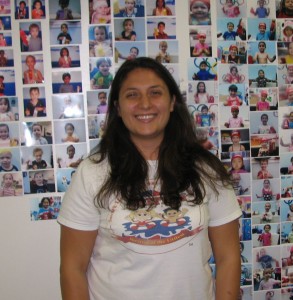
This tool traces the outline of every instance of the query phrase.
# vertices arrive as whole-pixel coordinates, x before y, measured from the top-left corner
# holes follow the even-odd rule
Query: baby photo
[[[189,31],[190,49],[190,56],[195,57],[211,57],[212,55],[212,51],[211,30],[211,26],[200,26],[200,28],[196,27],[191,27]]]
[[[266,17],[271,18],[275,16],[275,12],[276,8],[275,6],[275,2],[271,1],[261,0],[247,0],[247,17],[255,19],[255,18],[264,20]]]
[[[278,82],[279,86],[286,84],[293,84],[293,65],[279,65],[277,66],[278,78]]]
[[[131,41],[127,42],[119,43],[115,43],[115,50],[114,48],[115,54],[115,63],[120,65],[121,64],[126,60],[131,60],[141,56],[146,56],[146,43],[144,42],[136,42],[134,43]]]
[[[275,65],[249,65],[248,69],[249,79],[249,85],[251,88],[255,88],[276,87],[278,82],[277,79],[277,66]]]
[[[278,89],[274,87],[270,88],[250,88],[249,91],[249,96],[250,110],[253,111],[264,111],[277,110],[278,104]]]
[[[247,92],[247,88],[246,84],[221,84],[219,87],[219,101],[221,106],[237,106],[241,108],[248,105]]]
[[[14,147],[19,146],[19,126],[18,122],[13,122],[11,123],[0,123],[0,147]]]
[[[217,156],[219,155],[219,132],[218,127],[197,127],[196,130],[196,135],[200,144],[206,149],[213,154]]]
[[[69,143],[73,143],[86,142],[86,136],[85,123],[84,119],[80,119],[82,120],[59,121],[54,121],[54,132],[55,142],[56,144]]]
[[[48,220],[57,219],[61,205],[61,196],[53,196],[55,197],[32,198],[30,201],[30,211],[31,221]]]
[[[115,41],[145,41],[146,37],[145,36],[145,19],[143,18],[137,18],[133,19],[129,18],[121,19],[116,19],[115,17],[114,21],[115,35]]]
[[[22,55],[21,59],[22,61],[23,82],[23,84],[33,84],[44,83],[44,75],[43,77],[44,72],[43,59],[43,55],[41,54],[37,54],[33,55]]]
[[[293,196],[293,176],[281,176],[281,197],[284,198],[292,198]]]
[[[113,55],[112,42],[112,35],[111,26],[107,25],[100,25],[98,26],[93,26],[89,27],[88,33],[89,35],[89,56],[92,57],[110,57]]]
[[[27,194],[48,193],[56,192],[55,191],[55,183],[54,170],[36,170],[32,171],[27,171],[23,172],[24,193]]]
[[[0,96],[14,96],[16,95],[15,84],[15,74],[14,70],[6,70],[0,69]]]
[[[276,268],[281,267],[281,259],[280,248],[278,247],[272,247],[266,248],[260,247],[262,248],[257,248],[253,249],[253,261],[255,270],[259,269]]]
[[[111,10],[110,1],[102,0],[89,0],[89,20],[90,24],[100,24],[111,23]]]
[[[66,192],[76,171],[73,169],[58,169],[57,172],[57,192]]]
[[[217,59],[215,58],[189,58],[188,61],[188,80],[190,81],[194,80],[201,81],[212,80],[216,80],[217,78]]]
[[[242,177],[234,174],[239,174],[250,173],[250,158],[248,154],[244,151],[239,151],[237,152],[230,153],[229,158],[225,159],[222,160],[222,162],[229,173],[235,178],[235,182],[234,183],[235,187],[238,185]],[[245,190],[249,185],[249,179],[244,177],[243,176],[243,180],[247,183],[243,190]]]
[[[259,225],[254,225],[252,229],[252,237],[253,247],[265,247],[279,245],[280,233],[280,229],[279,227],[280,225],[276,223],[271,223],[273,224],[265,223],[267,224]]]
[[[251,64],[275,64],[277,63],[276,56],[276,43],[272,41],[257,41],[255,42],[248,42],[248,63]]]
[[[261,19],[249,19],[248,26],[248,32],[249,40],[252,41],[272,41],[276,40],[276,20],[274,19],[269,19],[263,18]]]
[[[252,180],[263,179],[277,178],[279,177],[280,159],[279,157],[266,157],[260,158],[256,157],[251,159],[252,175]]]
[[[237,200],[240,208],[242,212],[242,218],[251,218],[251,197],[249,196],[237,196]]]
[[[217,21],[217,36],[218,40],[231,41],[233,41],[238,40],[236,41],[246,40],[246,36],[247,28],[246,19],[242,18],[232,18],[234,19],[228,18],[218,18]]]
[[[0,15],[0,31],[9,30],[13,29],[11,27],[11,20],[10,16],[1,17]]]
[[[39,87],[35,86],[29,88],[27,87],[23,88],[24,116],[27,117],[45,117],[47,114],[46,108],[46,104],[45,87]]]
[[[69,144],[57,145],[56,148],[56,164],[58,168],[77,168],[87,154],[87,147],[86,143],[80,143],[76,144]]]
[[[226,83],[227,84],[239,84],[244,83],[247,81],[248,75],[248,68],[246,64],[237,65],[236,66],[234,62],[233,64],[219,64],[218,69],[219,76],[218,79],[220,84]]]
[[[148,56],[152,58],[161,63],[177,63],[179,62],[178,51],[178,41],[149,41],[148,44],[148,51],[149,55]]]
[[[274,136],[274,134],[278,132],[278,116],[277,112],[273,111],[261,112],[263,111],[254,111],[250,113],[251,119],[250,124],[251,134],[257,134],[261,135],[265,134],[266,135],[270,135]]]
[[[105,115],[98,115],[96,116],[89,116],[88,119],[88,129],[89,139],[98,139],[102,138],[105,128]]]
[[[114,17],[144,17],[145,15],[145,5],[144,0],[118,0],[115,2],[114,9]]]
[[[91,58],[90,61],[90,86],[92,90],[103,89],[107,89],[111,86],[113,79],[113,66],[112,58]]]
[[[245,17],[247,16],[246,5],[246,1],[236,2],[238,1],[225,0],[227,1],[223,1],[217,2],[217,17],[220,18],[230,18]]]
[[[50,44],[53,45],[60,45],[77,44],[81,44],[82,42],[81,26],[81,22],[79,21],[52,21],[51,19],[50,24]]]
[[[280,221],[280,217],[278,213],[278,209],[276,201],[267,201],[265,202],[264,201],[260,202],[252,203],[252,224],[260,224],[275,223],[279,223]]]
[[[19,196],[23,194],[22,176],[20,172],[4,172],[0,173],[0,183],[1,181],[0,190],[0,197],[2,197]]]
[[[81,94],[72,94],[70,95],[66,94],[64,95],[53,95],[52,97],[53,113],[53,118],[56,119],[79,118],[84,117],[84,104],[83,95]]]
[[[18,121],[19,120],[19,116],[18,99],[17,97],[0,97],[0,122]]]
[[[35,1],[31,1],[32,5],[31,10],[31,15],[32,19],[42,19],[46,17],[46,11],[45,4],[45,0],[33,0]]]
[[[23,122],[22,121],[20,130],[21,132],[21,145],[24,146],[31,147],[29,146],[43,145],[52,144],[52,126],[51,122],[47,121],[44,121],[40,122]]]
[[[279,199],[280,197],[279,190],[280,192],[280,182],[279,178],[272,178],[270,179],[253,180],[252,183],[252,201],[255,202],[261,202],[274,201]]]
[[[250,241],[252,240],[251,227],[251,220],[250,218],[246,219],[240,218],[239,221],[239,235],[240,241]]]
[[[13,49],[0,49],[0,67],[12,67],[14,66],[14,62]]]
[[[19,31],[20,37],[20,50],[23,52],[29,52],[42,51],[43,48],[42,43],[42,35],[41,22],[35,21],[37,22],[32,23],[26,22],[19,23],[20,33]]]
[[[281,217],[281,222],[292,222],[293,220],[293,200],[291,199],[284,199],[280,201]],[[289,191],[292,192],[292,189]],[[280,196],[283,197],[283,194]],[[292,182],[291,183],[292,185]],[[293,265],[293,262],[292,263]]]
[[[279,64],[292,64],[293,62],[293,41],[289,41],[291,42],[279,42],[277,43],[278,61]]]
[[[236,173],[236,172],[232,174],[232,185],[235,192],[236,196],[242,196],[251,194],[250,183],[250,174],[248,173]],[[238,198],[238,200],[240,206],[240,202]]]
[[[175,1],[155,0],[149,0],[147,1],[146,2],[146,15],[149,16],[159,16],[157,17],[164,16],[168,16],[175,15]]]
[[[63,46],[57,47],[51,47],[51,64],[52,68],[71,68],[80,67],[80,51],[79,46],[73,46],[69,45],[71,46],[61,47]]]
[[[213,81],[193,81],[188,83],[188,87],[187,102],[189,104],[203,104],[214,103],[218,103],[218,85]]]
[[[81,19],[81,13],[80,0],[60,0],[58,1],[54,1],[50,3],[49,10],[50,19],[63,20]]]
[[[218,45],[217,54],[218,60],[222,62],[220,63],[235,64],[246,64],[247,62],[247,43],[243,41],[218,41]]]
[[[53,157],[52,146],[50,145],[41,145],[43,146],[25,147],[21,147],[21,154],[22,170],[24,171],[28,170],[47,169],[53,168],[53,164],[52,157]]]
[[[98,91],[87,91],[87,105],[88,113],[89,115],[94,114],[106,114],[108,110],[108,90],[100,90]]]
[[[250,139],[251,137],[251,153],[252,157],[259,157],[278,156],[279,154],[279,138],[278,134],[263,134],[259,135],[251,134]]]
[[[234,129],[245,128],[249,128],[249,107],[247,106],[238,106],[235,105],[231,106],[220,106],[220,125],[222,129],[227,129],[225,128]]]
[[[206,127],[217,126],[218,122],[218,105],[216,104],[190,104],[192,105],[188,105],[188,109],[197,126],[200,127]]]
[[[20,171],[20,154],[19,147],[16,147],[12,148],[1,148],[0,153],[0,172],[9,172]]]
[[[11,32],[0,32],[0,47],[7,47],[12,46],[12,37]]]
[[[0,0],[0,15],[5,14],[11,14],[11,1],[9,0]]]
[[[290,18],[283,20],[278,19],[276,25],[276,31],[277,39],[278,41],[291,42],[293,39],[293,24],[292,19],[288,19]]]
[[[148,18],[147,21],[147,38],[150,39],[176,39],[176,19],[171,17],[171,18],[162,17],[160,18]]]
[[[20,19],[18,20],[27,19],[29,18],[29,13],[28,0],[21,1],[15,0],[14,0],[15,8],[15,19]]]
[[[53,94],[60,93],[78,93],[82,92],[82,88],[81,71],[69,71],[71,72],[65,71],[67,72],[52,72],[52,86]]]
[[[293,153],[283,153],[281,157],[280,155],[280,174],[283,175],[293,175]]]
[[[284,244],[293,243],[293,223],[291,222],[283,222],[285,223],[281,223],[281,244]]]

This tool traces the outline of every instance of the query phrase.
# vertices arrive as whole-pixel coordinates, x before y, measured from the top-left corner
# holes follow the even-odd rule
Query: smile
[[[156,116],[152,114],[153,115],[140,115],[136,116],[137,119],[142,120],[149,120],[154,118]]]

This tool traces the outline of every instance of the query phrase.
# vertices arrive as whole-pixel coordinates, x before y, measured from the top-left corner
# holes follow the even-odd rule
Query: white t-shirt
[[[86,158],[80,165],[73,177],[72,183],[64,197],[58,221],[65,226],[80,230],[99,230],[87,272],[90,296],[90,300],[114,300],[118,299],[137,300],[160,300],[207,300],[214,299],[214,286],[210,267],[208,261],[212,253],[208,235],[208,226],[218,226],[229,222],[241,216],[241,211],[232,188],[221,190],[218,199],[207,185],[207,195],[202,205],[190,206],[184,200],[179,211],[169,209],[164,205],[159,196],[160,187],[154,180],[150,180],[150,188],[158,205],[149,211],[142,209],[131,211],[124,209],[118,199],[110,199],[110,210],[97,208],[94,203],[94,197],[109,172],[106,160],[99,164],[95,164]],[[151,160],[149,178],[155,178],[156,162]],[[190,197],[185,192],[185,198]]]

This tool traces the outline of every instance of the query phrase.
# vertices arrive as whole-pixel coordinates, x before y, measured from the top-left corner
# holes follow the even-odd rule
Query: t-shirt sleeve
[[[82,162],[73,176],[70,186],[64,196],[58,218],[58,222],[61,224],[74,229],[83,230],[94,230],[98,229],[100,220],[98,208],[95,205],[94,201],[98,188],[99,181],[97,173],[99,168],[99,164],[96,164],[87,159]]]
[[[213,192],[210,193],[208,202],[210,219],[209,224],[210,227],[223,225],[232,221],[240,217],[242,213],[240,208],[234,191],[232,187],[218,187],[219,196]]]

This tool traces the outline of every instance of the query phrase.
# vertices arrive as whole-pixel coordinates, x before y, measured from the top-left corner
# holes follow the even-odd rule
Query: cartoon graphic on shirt
[[[133,211],[123,209],[119,200],[116,201],[111,210],[109,217],[110,222],[117,224],[117,219],[119,219],[120,226],[114,228],[111,226],[113,237],[120,241],[126,247],[133,251],[141,253],[147,253],[154,254],[154,252],[161,253],[183,246],[196,236],[203,228],[206,221],[202,217],[203,213],[202,210],[204,205],[192,206],[188,206],[187,202],[190,195],[186,192],[181,194],[182,204],[178,210],[166,206],[163,202],[160,196],[159,188],[157,185],[156,190],[150,188],[145,194],[144,198],[146,202],[146,207]]]

